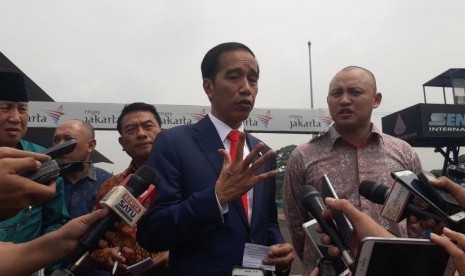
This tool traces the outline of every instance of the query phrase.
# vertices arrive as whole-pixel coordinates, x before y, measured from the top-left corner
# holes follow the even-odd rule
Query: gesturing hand
[[[258,169],[274,156],[274,151],[270,150],[263,155],[259,154],[265,144],[260,143],[243,159],[243,152],[245,140],[245,133],[241,133],[235,159],[231,160],[229,153],[223,149],[218,150],[224,157],[222,170],[215,186],[215,190],[219,203],[223,206],[230,202],[239,198],[258,183],[262,181],[276,176],[276,170],[266,172],[266,173],[255,175]]]

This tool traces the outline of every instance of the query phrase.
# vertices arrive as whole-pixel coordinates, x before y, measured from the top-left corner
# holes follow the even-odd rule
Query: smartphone
[[[153,262],[152,258],[149,257],[145,259],[128,267],[127,268],[127,272],[131,273],[131,275],[140,275],[143,270],[149,266],[153,264]]]
[[[321,237],[324,235],[316,231],[318,223],[315,218],[309,221],[302,224],[302,228],[303,226],[304,231],[309,238],[317,252],[319,258],[318,261],[318,265],[320,269],[320,276],[327,276],[332,275],[333,272],[340,276],[348,274],[350,271],[342,260],[341,258],[334,257],[330,256],[327,252],[327,246],[321,243]]]
[[[26,177],[38,183],[47,185],[56,180],[59,175],[60,169],[58,163],[54,160],[51,160],[44,162],[38,170],[25,172],[21,174],[24,177]]]
[[[64,143],[56,145],[41,152],[43,154],[49,155],[52,159],[55,159],[71,152],[75,149],[77,143],[75,139],[73,139]]]
[[[437,214],[443,217],[452,223],[457,224],[465,220],[465,212],[458,207],[454,208],[451,204],[451,208],[443,209],[438,206],[438,204],[425,187],[425,185],[418,178],[413,172],[406,170],[391,172],[391,176],[398,182],[405,187],[416,196],[427,203]]]
[[[68,153],[72,152],[76,146],[76,139],[71,140],[53,147],[46,149],[40,153],[48,155],[53,159],[43,163],[39,169],[35,171],[27,171],[21,174],[21,175],[41,184],[48,184],[55,180],[59,176],[60,170],[59,165],[55,159],[59,157]]]
[[[232,272],[232,276],[265,276],[265,274],[264,270],[257,268],[249,268],[239,267],[235,267]]]
[[[303,227],[305,233],[310,240],[316,250],[317,253],[320,258],[326,256],[321,252],[326,252],[327,248],[327,246],[322,244],[320,240],[323,235],[323,234],[320,233],[316,231],[316,226],[317,228],[318,223],[315,218],[309,221],[304,223],[303,223],[302,227]]]
[[[333,217],[339,232],[344,240],[345,244],[350,245],[352,238],[352,234],[354,230],[352,225],[348,218],[341,212],[333,212]],[[322,178],[321,189],[321,195],[323,200],[327,197],[332,197],[336,199],[339,199],[327,175],[323,174]]]
[[[421,181],[425,189],[434,201],[438,203],[437,206],[443,209],[457,208],[461,205],[457,201],[452,195],[441,189],[436,188],[432,186],[429,182],[432,180],[436,179],[436,176],[430,172],[426,171],[421,171],[418,175],[419,180]]]
[[[424,239],[392,238],[369,237],[362,240],[361,245],[357,259],[357,263],[355,275],[360,276],[369,275],[386,276],[397,275],[395,276],[410,275],[435,276],[445,276],[454,275],[455,269],[451,258],[444,248],[431,242],[430,240]]]

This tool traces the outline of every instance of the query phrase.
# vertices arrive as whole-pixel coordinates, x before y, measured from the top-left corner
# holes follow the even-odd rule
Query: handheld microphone
[[[66,269],[72,272],[78,268],[93,249],[94,250],[98,245],[98,241],[107,231],[113,227],[116,222],[122,219],[128,222],[127,218],[132,219],[132,224],[137,222],[133,214],[138,207],[133,204],[138,200],[133,199],[139,196],[155,181],[157,174],[151,167],[144,165],[135,172],[129,179],[125,187],[119,186],[113,188],[105,197],[102,201],[113,210],[109,215],[93,224],[82,237],[79,242],[78,247],[69,259],[71,265]],[[112,198],[114,200],[108,200]],[[108,203],[113,202],[114,204]]]
[[[148,210],[154,206],[154,201],[156,193],[156,188],[154,184],[153,183],[157,183],[158,181],[158,174],[155,178],[154,182],[151,184],[149,186],[142,194],[137,197],[138,204],[142,205],[144,208]],[[119,186],[126,186],[132,174],[130,174],[124,178],[119,184]],[[107,202],[104,197],[100,202],[100,204],[109,207]]]
[[[321,196],[317,190],[313,186],[307,185],[303,185],[300,189],[300,193],[301,201],[303,205],[311,214],[317,221],[324,231],[331,239],[332,243],[341,251],[341,255],[344,262],[352,271],[354,261],[351,256],[347,246],[343,241],[343,239],[335,224],[333,220],[327,220],[322,217],[321,213],[326,210],[323,200]]]
[[[381,215],[391,221],[398,222],[409,215],[413,215],[418,218],[423,220],[431,218],[437,221],[444,221],[444,218],[420,208],[416,204],[411,202],[410,192],[406,191],[406,197],[405,195],[405,191],[401,189],[400,184],[396,183],[391,192],[389,187],[369,180],[365,180],[361,182],[358,190],[361,195],[372,202],[377,204],[384,205]]]

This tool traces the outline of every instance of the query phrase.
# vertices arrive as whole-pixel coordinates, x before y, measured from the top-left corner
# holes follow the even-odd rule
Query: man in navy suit
[[[288,274],[293,257],[293,246],[285,242],[279,229],[275,199],[275,191],[276,161],[274,152],[263,143],[251,135],[244,133],[243,121],[247,119],[253,107],[258,89],[259,67],[252,51],[246,45],[231,42],[218,45],[210,50],[205,56],[201,65],[204,89],[211,103],[211,112],[196,124],[175,127],[160,133],[154,143],[148,163],[163,176],[157,184],[156,204],[139,224],[137,234],[137,241],[149,251],[157,251],[170,250],[170,266],[172,275],[231,275],[232,268],[242,265],[245,244],[249,243],[269,246],[267,257],[263,260],[264,264],[276,265],[276,275]],[[231,130],[237,130],[241,132],[234,160],[229,153],[231,143],[227,136]]]

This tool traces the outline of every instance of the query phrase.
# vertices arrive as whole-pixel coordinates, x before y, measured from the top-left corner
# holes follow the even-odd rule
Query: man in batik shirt
[[[103,184],[96,201],[95,200],[94,208],[100,208],[99,201],[114,187],[121,184],[126,177],[134,172],[146,163],[156,136],[161,130],[161,119],[154,106],[144,103],[134,103],[126,106],[122,111],[117,121],[117,129],[120,134],[119,141],[123,149],[132,159],[131,163],[125,171],[111,178]],[[167,273],[168,259],[168,251],[156,253],[150,253],[139,246],[135,239],[137,228],[130,226],[124,222],[120,222],[117,228],[115,239],[112,242],[113,248],[100,249],[93,252],[92,257],[100,266],[110,270],[117,259],[119,263],[119,275],[124,274],[126,268],[149,257],[155,262],[143,272],[148,275],[164,275]],[[121,250],[121,256],[117,254]]]
[[[408,237],[418,237],[420,231],[417,226],[407,224],[405,220],[399,223],[393,222],[383,218],[380,214],[382,206],[374,203],[360,196],[358,192],[359,183],[365,180],[370,180],[392,187],[394,182],[390,175],[391,171],[404,169],[418,173],[421,168],[419,158],[412,148],[404,141],[382,133],[371,122],[371,112],[381,104],[382,95],[377,90],[374,75],[368,70],[355,66],[349,66],[338,72],[330,82],[327,100],[329,110],[334,123],[327,131],[318,135],[308,142],[297,147],[290,156],[285,176],[283,196],[284,195],[285,212],[294,247],[303,264],[303,274],[307,276],[315,266],[318,257],[316,250],[309,239],[303,231],[302,224],[313,219],[302,205],[300,199],[299,192],[301,185],[311,185],[321,192],[321,181],[323,174],[327,174],[339,198],[347,199],[360,210],[368,214],[389,231],[397,236]]]

